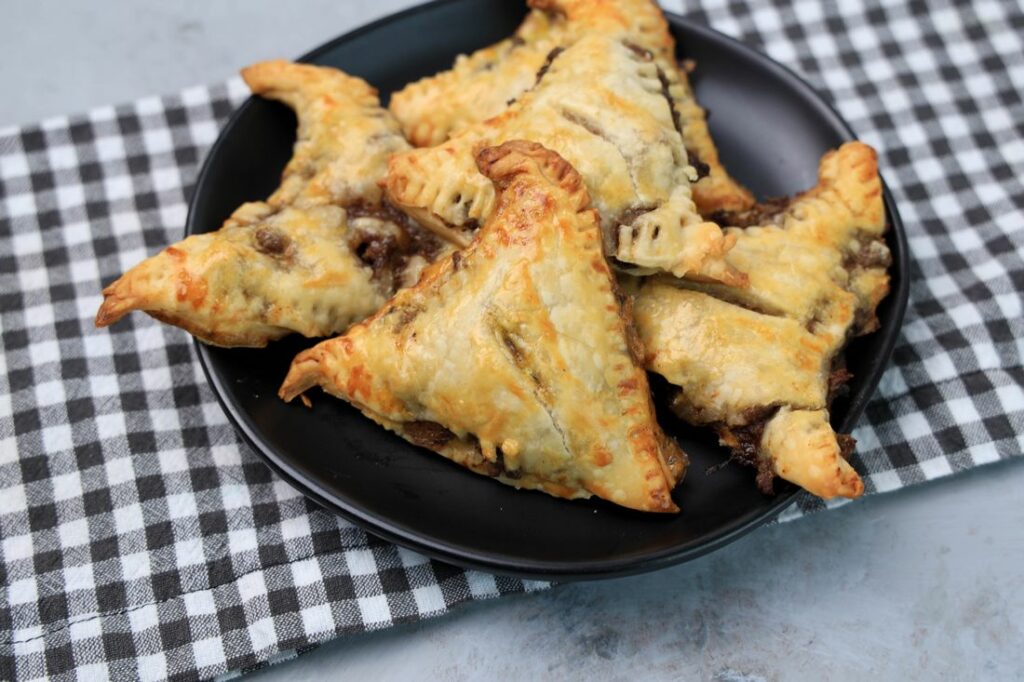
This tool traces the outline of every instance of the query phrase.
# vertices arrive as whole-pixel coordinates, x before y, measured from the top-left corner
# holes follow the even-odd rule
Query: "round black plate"
[[[662,425],[690,454],[693,466],[674,496],[683,512],[676,516],[642,515],[599,501],[562,501],[537,492],[518,491],[467,471],[380,428],[341,401],[313,395],[314,409],[282,403],[275,394],[293,356],[313,342],[293,337],[263,350],[225,350],[199,344],[199,355],[211,385],[237,428],[274,470],[313,500],[381,537],[449,562],[533,578],[580,579],[640,572],[687,560],[726,544],[773,517],[794,499],[795,488],[779,484],[777,496],[767,497],[757,491],[752,470],[730,465],[710,474],[705,472],[725,455],[712,437],[663,413]],[[851,130],[820,96],[790,71],[728,37],[675,16],[669,18],[683,57],[696,60],[695,86],[698,97],[711,114],[710,125],[726,165],[735,176],[761,197],[789,194],[814,185],[820,155],[854,136]],[[309,53],[303,60],[338,67],[376,84],[384,97],[410,81],[448,67],[457,54],[474,50],[510,34],[523,15],[522,0],[444,0],[400,13],[345,35]],[[239,203],[264,197],[275,188],[294,141],[295,117],[285,106],[254,98],[239,107],[206,159],[191,202],[187,230],[192,234],[216,229]],[[895,257],[893,292],[878,311],[883,329],[849,347],[848,364],[854,376],[849,397],[833,407],[836,427],[849,431],[875,389],[896,340],[907,296],[906,243],[894,204],[885,193],[891,228],[888,240]]]

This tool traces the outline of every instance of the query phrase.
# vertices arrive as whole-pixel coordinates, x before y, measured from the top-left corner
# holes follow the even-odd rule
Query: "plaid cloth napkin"
[[[250,669],[343,634],[382,628],[443,613],[460,603],[542,588],[546,585],[464,571],[387,544],[318,509],[271,473],[233,432],[202,376],[187,335],[137,314],[108,331],[91,325],[104,283],[181,235],[187,196],[200,161],[221,125],[247,92],[234,82],[0,132],[0,679],[197,679]],[[779,2],[774,6],[710,0],[690,14],[794,67],[830,98],[864,140],[875,146],[909,232],[913,281],[906,323],[894,360],[857,431],[857,463],[871,493],[884,492],[1022,453],[1024,425],[1022,294],[1024,279],[1024,11],[1011,3],[989,2],[960,7],[920,2],[891,7]],[[807,498],[785,515],[790,519],[821,505]]]

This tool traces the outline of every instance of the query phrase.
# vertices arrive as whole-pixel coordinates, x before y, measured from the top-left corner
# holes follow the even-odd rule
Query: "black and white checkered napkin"
[[[4,679],[196,679],[247,669],[340,635],[438,615],[462,602],[545,587],[450,567],[389,545],[316,508],[277,478],[239,441],[209,390],[186,334],[136,314],[108,331],[91,325],[104,283],[181,235],[187,195],[201,158],[225,119],[246,94],[239,81],[0,132],[0,677]],[[798,70],[831,99],[864,140],[876,146],[909,232],[913,281],[906,325],[893,362],[858,429],[857,463],[871,492],[885,492],[1021,453],[1024,440],[1022,289],[1024,284],[1024,11],[1012,3],[986,2],[957,8],[928,3],[861,9],[779,1],[776,8],[710,0],[695,17],[748,42]],[[816,506],[806,499],[786,516],[796,516]]]

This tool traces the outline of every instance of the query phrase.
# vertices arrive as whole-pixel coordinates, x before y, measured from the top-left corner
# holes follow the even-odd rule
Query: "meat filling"
[[[844,263],[845,269],[850,270],[857,269],[888,268],[892,261],[891,252],[880,239],[867,239],[860,242],[857,249],[847,254]]]
[[[665,99],[670,109],[672,119],[675,128],[681,137],[683,136],[683,128],[680,116],[675,106],[675,102],[670,93],[670,84],[664,71],[658,66],[657,73],[661,87],[662,95]]]
[[[646,61],[651,61],[653,58],[653,54],[645,48],[629,41],[624,41],[623,44],[626,47],[643,60]]]
[[[545,61],[536,74],[535,86],[539,84],[550,68],[555,59],[564,51],[564,47],[556,47],[549,53]]]
[[[348,238],[348,244],[354,254],[372,270],[374,279],[386,293],[393,293],[400,284],[402,272],[413,256],[419,255],[429,261],[434,259],[441,247],[438,238],[404,214],[385,204],[378,206],[355,205],[348,207],[347,212],[352,228]],[[388,225],[391,229],[362,228],[358,226],[360,218],[367,218]]]
[[[827,403],[830,407],[833,401],[847,390],[847,383],[853,376],[841,363],[837,363],[837,366],[829,373],[828,384]]]
[[[257,229],[254,234],[255,248],[262,253],[272,256],[280,256],[284,255],[290,244],[290,240],[288,236],[276,228],[264,226]]]
[[[480,466],[481,470],[487,475],[493,477],[502,477],[515,480],[521,478],[522,472],[517,469],[510,469],[507,465],[504,454],[499,446],[496,452],[496,461],[492,461],[484,459]]]
[[[856,440],[851,435],[838,433],[836,434],[837,440],[840,450],[840,456],[844,459],[848,461],[855,448]]]
[[[455,434],[440,424],[430,421],[419,420],[403,423],[404,434],[414,443],[419,446],[434,449],[442,447],[455,438]]]
[[[775,415],[778,410],[778,405],[747,409],[742,416],[745,422],[743,426],[714,425],[722,444],[730,449],[730,457],[728,461],[733,461],[756,469],[756,484],[762,493],[768,495],[774,494],[774,484],[775,474],[770,459],[762,455],[761,444],[766,425]],[[838,433],[836,437],[842,458],[848,459],[855,447],[856,441],[851,435]],[[842,366],[832,371],[829,379],[830,389],[830,403],[834,387],[842,386],[851,376]],[[718,469],[717,465],[709,470],[709,474]]]
[[[696,171],[698,180],[708,176],[710,173],[710,168],[700,157],[696,152],[690,149],[687,149],[688,161],[691,166],[693,166]]]
[[[750,209],[739,211],[716,211],[704,217],[724,227],[738,227],[742,228],[774,224],[777,218],[784,213],[792,201],[791,197],[777,197],[764,200]]]
[[[407,255],[400,246],[398,237],[394,235],[373,233],[356,230],[353,235],[355,245],[353,250],[357,257],[372,269],[374,278],[378,280],[391,278],[398,269],[403,265]]]
[[[730,460],[753,467],[757,470],[756,483],[760,491],[767,495],[775,493],[773,484],[775,476],[771,463],[767,458],[761,456],[761,442],[765,427],[771,416],[764,416],[744,426],[734,427],[722,427],[718,428],[721,439],[731,450]],[[772,409],[772,416],[776,410]]]

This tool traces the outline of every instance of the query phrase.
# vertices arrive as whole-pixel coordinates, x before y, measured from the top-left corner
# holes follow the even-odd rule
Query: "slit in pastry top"
[[[449,70],[410,84],[392,96],[389,107],[401,123],[408,138],[415,146],[437,146],[461,129],[497,115],[535,84],[553,50],[566,48],[586,34],[625,35],[637,49],[649,51],[662,71],[665,88],[673,100],[679,126],[691,164],[700,171],[700,178],[693,187],[693,198],[701,213],[749,208],[754,202],[753,196],[730,177],[722,165],[707,125],[707,114],[695,99],[685,68],[680,68],[675,55],[675,43],[661,9],[651,0],[532,0],[528,3],[532,9],[512,37],[468,55],[460,56]]]
[[[279,392],[288,401],[315,386],[352,403],[371,418],[415,444],[426,447],[470,469],[516,487],[535,489],[563,498],[599,497],[633,509],[661,512],[677,511],[669,493],[684,472],[686,457],[657,425],[645,373],[633,351],[629,308],[621,306],[614,277],[603,254],[598,219],[581,178],[564,159],[535,143],[513,140],[477,153],[480,171],[498,187],[496,207],[470,245],[429,267],[416,286],[400,291],[373,317],[297,356]]]
[[[399,208],[452,243],[462,247],[470,241],[473,231],[489,218],[497,203],[493,183],[478,171],[473,157],[483,148],[517,138],[537,142],[559,153],[581,174],[600,217],[605,250],[626,270],[642,274],[662,272],[743,286],[745,275],[727,264],[724,257],[734,238],[724,235],[719,226],[700,217],[689,193],[696,176],[674,122],[671,101],[663,93],[659,67],[647,52],[634,50],[624,38],[590,34],[554,56],[540,83],[496,117],[469,127],[437,147],[396,154],[390,161],[386,185],[388,198]]]
[[[97,327],[111,325],[133,310],[141,310],[162,321],[179,326],[210,345],[258,347],[292,332],[315,338],[339,332],[375,311],[398,287],[414,283],[422,267],[444,249],[439,241],[404,215],[385,204],[380,186],[390,153],[408,148],[393,117],[380,106],[375,90],[361,80],[329,68],[270,61],[243,69],[243,76],[254,93],[282,101],[297,111],[298,133],[293,156],[284,170],[280,187],[265,201],[249,202],[238,208],[219,230],[186,238],[140,263],[104,289],[104,299],[96,318]]]
[[[774,475],[793,482],[824,498],[861,495],[864,483],[845,459],[853,444],[850,437],[835,434],[829,423],[829,406],[838,386],[850,376],[836,360],[850,337],[877,329],[876,307],[889,290],[889,252],[883,240],[886,224],[876,157],[871,147],[853,141],[822,157],[818,186],[787,201],[769,203],[755,216],[739,216],[738,222],[754,221],[761,224],[727,229],[737,242],[726,258],[749,274],[749,286],[741,288],[714,283],[652,278],[638,286],[634,304],[637,329],[646,350],[646,366],[680,388],[672,409],[690,423],[714,427],[733,452],[763,469],[759,481],[768,490]]]

